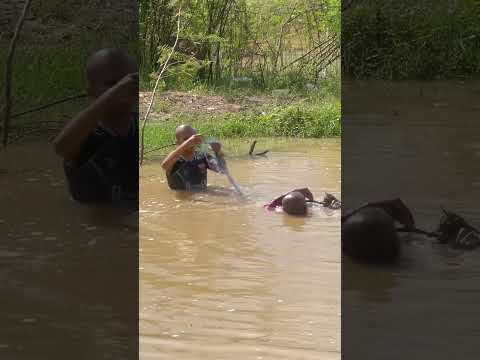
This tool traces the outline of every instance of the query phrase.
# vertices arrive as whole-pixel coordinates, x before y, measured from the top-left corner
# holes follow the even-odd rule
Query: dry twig
[[[7,57],[5,69],[5,107],[4,111],[3,134],[3,146],[6,147],[8,143],[8,138],[10,126],[11,114],[11,107],[12,103],[11,94],[11,84],[13,59],[18,39],[18,37],[31,4],[31,0],[26,0],[22,13],[17,23],[12,40],[11,41]]]
[[[155,99],[155,95],[159,84],[164,72],[168,66],[170,59],[174,53],[178,42],[180,32],[181,18],[181,9],[178,10],[177,17],[178,17],[177,22],[177,32],[175,42],[168,57],[167,58],[157,78],[146,113],[143,122],[141,132],[141,140],[140,163],[140,167],[143,163],[144,153],[144,145],[145,129],[148,118]]]

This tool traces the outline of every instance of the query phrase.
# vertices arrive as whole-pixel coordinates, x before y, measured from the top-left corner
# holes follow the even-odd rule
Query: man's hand
[[[132,73],[125,76],[117,83],[113,87],[108,90],[108,96],[117,101],[123,103],[133,104],[138,101],[139,91],[139,73]]]
[[[292,192],[295,191],[299,192],[303,195],[304,195],[307,201],[314,201],[314,197],[310,190],[307,188],[301,188],[303,189],[298,189],[292,190]]]
[[[123,77],[120,81],[97,97],[93,103],[69,122],[55,139],[53,143],[56,153],[67,160],[75,160],[78,156],[84,142],[95,128],[98,124],[98,120],[106,116],[111,109],[125,103],[132,107],[138,101],[139,81],[139,77],[138,73],[132,73]]]
[[[217,154],[218,153],[221,151],[221,144],[217,142],[213,142],[215,143],[211,143],[210,146],[214,152],[215,153]]]
[[[202,143],[203,137],[201,134],[197,134],[193,135],[189,138],[181,145],[182,147],[182,149],[189,150],[193,150],[195,149]]]
[[[164,159],[161,165],[163,169],[167,172],[167,174],[171,171],[175,163],[180,157],[185,155],[185,152],[195,150],[196,147],[201,144],[202,140],[202,135],[198,134],[193,135],[181,144]]]

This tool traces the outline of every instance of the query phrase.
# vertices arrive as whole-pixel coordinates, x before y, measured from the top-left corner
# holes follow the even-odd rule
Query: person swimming
[[[412,214],[402,200],[398,199],[386,200],[368,203],[342,215],[342,251],[351,258],[362,261],[379,264],[392,264],[400,259],[403,246],[399,233],[419,234],[431,238],[436,238],[439,243],[447,244],[456,249],[474,249],[480,247],[480,231],[471,225],[464,219],[455,213],[443,209],[443,215],[436,231],[431,232],[422,230],[417,228]],[[401,227],[395,225],[400,223]]]
[[[300,189],[295,189],[274,199],[269,203],[265,205],[265,208],[270,211],[281,210],[290,215],[301,216],[305,216],[308,212],[308,205],[318,204],[331,209],[339,209],[341,206],[341,202],[332,195],[328,193],[325,194],[323,201],[316,201],[311,191],[307,188],[302,188]]]
[[[163,160],[161,165],[166,173],[169,188],[173,190],[182,190],[186,191],[201,190],[205,190],[207,186],[207,169],[218,173],[222,170],[214,157],[210,155],[196,150],[202,142],[203,138],[191,125],[181,125],[176,128],[175,134],[177,147]],[[223,158],[223,154],[221,150],[221,144],[217,142],[212,142],[210,146],[214,152],[217,159],[221,161]]]

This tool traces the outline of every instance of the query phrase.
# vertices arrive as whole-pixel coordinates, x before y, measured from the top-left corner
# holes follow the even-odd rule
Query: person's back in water
[[[328,193],[326,193],[322,201],[316,201],[311,191],[307,188],[302,188],[293,190],[276,198],[264,206],[268,211],[282,211],[289,215],[304,216],[308,214],[308,208],[317,205],[335,210],[341,208],[341,202],[332,195]]]

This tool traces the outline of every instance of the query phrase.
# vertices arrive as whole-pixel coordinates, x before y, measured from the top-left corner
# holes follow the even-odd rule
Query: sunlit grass
[[[306,101],[288,106],[272,108],[268,113],[258,115],[252,112],[242,113],[232,113],[200,119],[194,119],[184,116],[169,120],[168,122],[154,123],[147,125],[145,135],[146,150],[175,143],[175,129],[179,124],[188,123],[195,127],[199,132],[207,137],[224,138],[280,137],[320,138],[325,137],[337,137],[341,135],[340,109],[340,100],[330,97],[319,101],[310,102]]]

